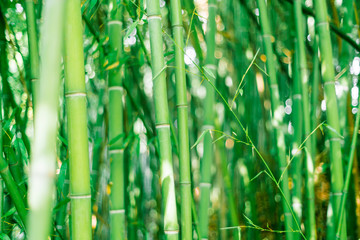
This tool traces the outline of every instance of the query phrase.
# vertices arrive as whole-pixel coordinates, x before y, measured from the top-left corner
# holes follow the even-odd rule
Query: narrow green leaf
[[[260,176],[264,171],[262,171],[260,172],[249,181],[251,182]]]
[[[12,240],[4,233],[0,233],[0,239],[7,240]]]
[[[211,78],[215,79],[216,77],[215,76],[210,69],[205,66],[203,68],[206,74],[210,76]]]
[[[112,139],[109,141],[109,145],[112,145],[125,136],[125,133],[122,133],[116,136]]]
[[[205,134],[211,130],[209,129],[204,131],[203,131],[200,136],[191,148],[192,149],[197,145],[198,145],[200,141],[204,138]]]
[[[13,207],[7,211],[2,217],[3,218],[5,218],[12,215],[16,212],[16,209],[17,208]]]
[[[136,21],[131,24],[126,33],[124,38],[128,38],[133,31],[134,31],[136,27],[139,23],[139,19],[136,20]]]

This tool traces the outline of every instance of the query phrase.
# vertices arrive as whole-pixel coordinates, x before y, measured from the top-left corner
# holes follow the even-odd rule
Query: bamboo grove
[[[355,0],[145,0],[2,0],[0,4],[0,195],[0,239],[58,240],[119,239],[246,239],[327,240],[360,239],[360,159],[358,138],[360,118],[359,88],[360,62],[360,2]]]

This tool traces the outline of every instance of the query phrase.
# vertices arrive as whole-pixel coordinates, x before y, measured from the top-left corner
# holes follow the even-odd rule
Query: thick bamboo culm
[[[268,74],[268,83],[270,90],[272,121],[276,138],[277,154],[278,164],[280,171],[282,173],[282,179],[280,183],[280,187],[283,192],[282,203],[285,220],[286,238],[288,240],[292,240],[294,236],[293,229],[299,228],[294,223],[293,217],[291,213],[291,197],[289,189],[288,180],[287,163],[285,149],[285,141],[284,134],[281,129],[282,121],[284,114],[284,110],[280,104],[279,95],[279,87],[278,87],[274,57],[272,46],[272,38],[274,38],[271,32],[270,25],[265,0],[257,0],[259,11],[262,36],[266,57],[266,63]]]
[[[335,90],[335,75],[333,65],[333,58],[331,41],[329,27],[329,23],[327,17],[327,8],[326,1],[322,0],[315,0],[315,11],[316,13],[315,17],[316,29],[319,35],[319,43],[321,66],[321,73],[325,96],[326,106],[326,118],[330,128],[327,132],[328,139],[330,142],[330,150],[329,155],[330,159],[331,179],[331,197],[329,207],[330,212],[327,231],[327,239],[335,239],[335,230],[339,213],[342,191],[344,183],[341,144],[339,119],[338,106]],[[346,238],[346,225],[345,222],[342,226],[341,235],[340,239],[345,240]]]
[[[209,225],[209,215],[208,213],[210,205],[211,177],[211,166],[213,162],[214,154],[214,147],[212,143],[212,136],[210,130],[214,130],[215,104],[215,88],[211,85],[216,83],[214,77],[217,73],[217,69],[215,55],[215,42],[216,26],[215,17],[217,8],[216,4],[216,0],[210,0],[208,3],[208,10],[209,14],[207,23],[206,40],[207,52],[205,62],[206,71],[203,72],[210,83],[206,81],[205,82],[206,93],[204,105],[204,116],[203,131],[209,131],[204,135],[203,152],[203,157],[200,164],[201,171],[200,176],[200,188],[199,217],[200,235],[201,239],[208,239]]]
[[[85,84],[83,47],[81,9],[79,0],[66,0],[65,15],[65,52],[64,57],[65,79],[65,98],[67,122],[67,126],[69,150],[70,198],[71,214],[71,237],[73,240],[92,239],[91,218],[91,201],[90,178],[87,120],[86,93]]]
[[[177,220],[177,216],[173,167],[171,146],[170,131],[169,113],[167,96],[166,77],[163,47],[163,39],[161,27],[161,19],[160,4],[159,0],[147,0],[147,14],[149,25],[151,55],[153,86],[153,92],[155,108],[155,121],[158,144],[159,144],[160,170],[160,176],[162,196],[162,204],[163,222],[165,239],[173,240],[178,239],[179,232],[179,228]]]
[[[311,133],[310,117],[308,113],[310,112],[309,97],[309,90],[308,81],[309,77],[307,69],[305,40],[304,27],[305,20],[302,11],[302,0],[294,0],[294,13],[296,29],[298,63],[298,70],[300,78],[299,78],[301,89],[301,99],[303,127],[304,128],[302,141],[306,140],[305,144],[304,159],[304,164],[306,175],[306,197],[307,203],[306,214],[305,214],[307,221],[306,235],[309,240],[315,240],[316,238],[315,204],[314,181],[314,160],[312,157],[313,149],[312,138],[308,137]]]
[[[181,213],[180,219],[181,227],[181,239],[186,240],[192,239],[192,218],[190,205],[192,197],[191,188],[190,163],[189,142],[188,115],[187,89],[186,84],[184,56],[183,50],[184,48],[184,43],[183,24],[181,12],[181,0],[171,0],[171,22],[174,40],[175,56],[175,68],[176,96],[176,100],[178,116],[178,138],[179,145],[180,181],[179,183],[181,188],[180,193],[181,199],[182,199],[180,207]]]
[[[109,147],[110,167],[110,179],[111,183],[110,204],[110,236],[112,240],[121,239],[125,239],[125,207],[124,164],[124,149],[122,145],[122,141],[123,137],[118,138],[124,133],[123,124],[123,102],[122,71],[123,67],[120,65],[122,54],[122,40],[123,36],[122,29],[122,18],[123,12],[122,3],[118,4],[117,1],[113,0],[109,6],[110,10],[107,25],[109,37],[109,44],[111,51],[115,53],[115,61],[119,62],[119,67],[116,68],[109,71],[108,78],[109,110],[109,142],[111,142]],[[113,139],[119,139],[115,141],[115,143]]]
[[[63,30],[65,2],[56,0],[46,0],[44,3],[43,13],[44,21],[42,27],[42,33],[40,43],[40,49],[42,53],[42,60],[40,66],[39,94],[35,114],[36,121],[35,126],[34,140],[32,149],[29,182],[29,188],[28,201],[30,210],[27,222],[29,240],[47,240],[49,236],[52,223],[52,213],[55,173],[55,165],[57,156],[56,151],[57,124],[59,100],[59,88],[61,72],[61,60],[63,45]]]

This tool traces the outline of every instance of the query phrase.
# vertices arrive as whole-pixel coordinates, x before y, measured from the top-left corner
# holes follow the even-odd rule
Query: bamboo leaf
[[[197,145],[200,143],[200,142],[204,137],[206,133],[210,131],[210,129],[206,129],[208,130],[203,131],[200,136],[191,148],[192,149]]]
[[[257,178],[263,173],[264,173],[264,170],[260,172],[249,181],[251,182]]]
[[[125,39],[129,37],[130,35],[135,29],[139,23],[139,19],[136,20],[136,21],[131,24],[126,33],[124,37]]]
[[[1,233],[0,235],[0,239],[7,240],[11,240],[5,233]]]
[[[169,51],[165,53],[164,56],[164,57],[172,55],[176,52],[173,51]]]
[[[125,135],[125,133],[122,133],[116,136],[112,139],[109,141],[109,146],[113,145],[115,143],[119,140],[123,138]]]
[[[336,134],[336,135],[342,139],[344,139],[344,137],[332,127],[331,126],[327,124],[323,124],[324,126],[332,132]]]
[[[215,76],[210,69],[205,66],[203,68],[206,74],[210,76],[211,78],[215,79],[216,77]]]
[[[61,142],[66,146],[68,146],[68,142],[67,139],[66,139],[59,134],[58,133],[58,137]]]
[[[70,198],[67,197],[61,201],[54,207],[53,212],[54,213],[55,213],[62,209],[62,205],[63,206],[69,203],[70,202]]]
[[[241,80],[235,93],[234,97],[232,101],[232,104],[229,106],[233,106],[233,104],[235,100],[240,93],[241,97],[243,93],[243,89],[241,89],[242,84],[245,78],[245,77],[256,59],[257,56],[260,50],[261,49],[258,49],[252,60],[250,64],[243,75]]]
[[[16,209],[17,208],[13,207],[7,211],[3,216],[2,214],[2,218],[5,218],[12,215],[16,212]]]
[[[116,68],[119,66],[119,61],[117,61],[109,65],[105,68],[106,71]]]

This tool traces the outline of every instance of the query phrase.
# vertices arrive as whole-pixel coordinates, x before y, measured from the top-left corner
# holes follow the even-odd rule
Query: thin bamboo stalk
[[[8,70],[7,59],[7,51],[5,33],[5,25],[4,16],[1,10],[0,13],[0,78],[0,124],[0,170],[1,178],[0,183],[4,182],[17,211],[23,223],[25,224],[26,218],[26,211],[24,201],[16,183],[14,180],[9,168],[7,161],[3,157],[3,116],[2,112],[3,106],[3,98],[2,92],[3,86],[3,82],[7,80],[8,75],[7,74]],[[3,195],[3,189],[1,184],[1,195]],[[3,197],[1,196],[0,202],[2,207],[2,201]],[[0,210],[2,213],[2,208]]]
[[[36,100],[38,93],[39,66],[39,55],[37,35],[36,24],[36,19],[34,5],[34,1],[32,0],[25,0],[25,7],[27,27],[28,39],[29,50],[30,64],[30,78],[32,85],[32,90],[33,106],[37,105],[36,104]]]
[[[352,138],[350,151],[349,160],[346,172],[345,182],[343,187],[340,206],[338,216],[336,228],[336,239],[340,239],[343,222],[345,215],[345,205],[348,191],[350,183],[352,172],[356,147],[358,135],[360,119],[360,104],[358,104],[357,113]]]
[[[180,167],[180,179],[181,211],[181,239],[186,240],[192,239],[192,224],[191,207],[191,200],[192,196],[191,189],[190,163],[189,142],[188,115],[188,108],[186,84],[184,54],[184,33],[181,9],[181,0],[171,0],[171,22],[175,46],[175,65],[176,99],[176,103],[178,122],[179,161]]]
[[[292,97],[293,103],[292,120],[292,124],[294,128],[294,132],[291,151],[292,149],[293,158],[291,167],[294,186],[292,193],[292,206],[297,217],[297,221],[301,222],[303,206],[302,203],[302,185],[303,179],[302,175],[303,157],[303,151],[299,149],[302,141],[301,141],[303,134],[303,116],[302,105],[301,98],[302,100],[301,89],[301,83],[299,69],[298,70],[299,60],[298,48],[299,47],[295,46],[295,50],[293,67],[293,88]],[[296,46],[297,40],[294,40]],[[297,236],[296,239],[300,239]]]
[[[178,235],[179,229],[177,219],[176,203],[173,168],[171,147],[170,132],[169,115],[166,84],[165,67],[163,49],[163,42],[161,24],[160,0],[147,0],[147,13],[149,25],[150,41],[152,66],[153,86],[153,92],[155,107],[155,122],[158,142],[159,144],[160,170],[160,177],[162,192],[162,199],[163,219],[165,239],[178,239]]]
[[[38,104],[35,113],[35,118],[39,120],[35,122],[35,127],[34,142],[32,150],[29,184],[29,197],[28,199],[30,210],[28,221],[28,240],[47,240],[50,233],[52,214],[51,208],[53,203],[54,183],[55,173],[56,151],[57,121],[58,116],[59,84],[60,80],[63,33],[63,18],[64,2],[56,0],[46,0],[44,3],[43,14],[44,20],[41,31],[42,33],[40,43],[42,58],[40,69],[40,82]]]
[[[316,238],[315,204],[314,179],[314,161],[312,157],[312,137],[307,138],[311,134],[310,116],[310,112],[309,97],[308,74],[306,58],[305,39],[305,35],[304,33],[305,29],[304,24],[305,20],[302,11],[302,0],[295,0],[294,5],[294,13],[296,25],[297,51],[298,49],[299,63],[298,68],[300,76],[301,91],[301,95],[302,115],[303,119],[304,139],[308,138],[305,143],[305,148],[306,190],[307,202],[306,213],[305,215],[307,219],[309,228],[306,229],[306,235],[309,240],[315,240]]]
[[[328,138],[330,142],[330,154],[331,188],[332,195],[329,206],[329,219],[327,239],[335,239],[335,228],[338,217],[341,199],[342,191],[344,183],[340,133],[339,114],[337,100],[335,92],[335,76],[334,72],[332,48],[327,11],[327,5],[325,0],[315,0],[315,10],[316,14],[315,18],[316,22],[316,29],[319,35],[319,41],[321,60],[321,72],[324,90],[325,94],[327,123],[332,130],[328,130]],[[346,224],[342,224],[341,239],[346,239]]]
[[[65,91],[67,122],[68,141],[69,151],[70,200],[71,210],[71,237],[73,240],[92,239],[91,220],[91,200],[90,177],[87,122],[86,95],[84,67],[82,24],[80,0],[67,0],[65,10],[65,47],[64,66],[65,64]]]
[[[123,36],[122,31],[122,17],[123,11],[121,5],[116,0],[112,0],[109,5],[110,9],[110,14],[108,23],[109,41],[110,51],[115,54],[114,61],[119,62],[120,66],[109,71],[108,80],[109,104],[109,137],[110,145],[109,149],[110,163],[110,180],[112,184],[110,196],[110,238],[114,240],[117,239],[125,239],[125,202],[124,163],[124,149],[122,145],[123,141],[121,136],[124,134],[123,107],[122,101],[123,97],[122,74],[122,67],[120,62],[122,55],[122,40]]]
[[[276,138],[276,143],[278,163],[280,171],[283,172],[283,178],[280,183],[281,189],[284,194],[282,201],[284,215],[285,219],[286,239],[288,240],[293,239],[294,235],[291,230],[295,229],[293,222],[293,217],[291,214],[291,210],[287,204],[287,200],[291,205],[291,200],[288,182],[288,173],[286,169],[287,165],[285,149],[285,143],[284,134],[281,129],[282,121],[284,115],[284,111],[280,103],[279,94],[279,89],[277,80],[274,55],[272,47],[272,39],[274,39],[271,32],[269,20],[266,5],[264,0],[257,0],[260,16],[260,22],[263,40],[264,47],[266,55],[266,61],[267,71],[269,76],[268,78],[270,89],[271,106],[272,116],[272,121]]]
[[[208,211],[210,204],[211,174],[211,165],[213,161],[214,145],[213,147],[211,134],[208,130],[204,137],[203,158],[201,162],[200,185],[200,196],[199,217],[200,239],[208,239],[209,231],[209,218]],[[213,85],[215,85],[217,68],[215,56],[215,43],[216,25],[215,18],[217,7],[216,0],[208,0],[208,12],[209,12],[207,25],[206,38],[207,51],[206,55],[205,64],[206,69],[205,73],[208,80],[212,82]],[[204,123],[203,130],[207,130],[214,129],[214,118],[215,94],[215,90],[209,82],[205,81],[206,95],[204,105]]]

